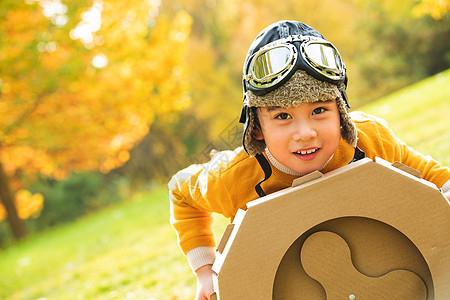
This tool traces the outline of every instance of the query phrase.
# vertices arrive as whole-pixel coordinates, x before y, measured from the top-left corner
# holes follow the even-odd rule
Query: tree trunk
[[[14,198],[11,190],[9,186],[9,182],[5,172],[1,163],[0,164],[0,200],[4,207],[7,213],[7,220],[9,224],[10,228],[15,239],[20,239],[26,237],[26,231],[24,222],[18,217],[17,210],[14,203]]]

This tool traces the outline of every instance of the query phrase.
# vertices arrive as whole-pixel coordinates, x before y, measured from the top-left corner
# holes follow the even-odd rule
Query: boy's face
[[[261,130],[254,131],[254,137],[259,140],[264,139],[266,145],[270,152],[281,164],[298,173],[302,174],[306,174],[323,168],[335,152],[339,144],[341,136],[339,111],[335,100],[323,101],[319,101],[314,103],[304,103],[296,107],[287,108],[273,107],[262,107],[258,109],[258,116],[261,126]]]

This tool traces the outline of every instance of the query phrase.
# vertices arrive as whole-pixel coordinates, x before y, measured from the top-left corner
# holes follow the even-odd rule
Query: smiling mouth
[[[312,154],[318,151],[320,149],[318,148],[313,148],[311,149],[298,151],[294,152],[295,154],[306,155]]]

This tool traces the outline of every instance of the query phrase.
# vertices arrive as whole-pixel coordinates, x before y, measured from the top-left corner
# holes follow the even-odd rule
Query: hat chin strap
[[[257,194],[261,197],[267,196],[266,195],[261,186],[261,184],[265,181],[271,176],[272,172],[272,170],[270,164],[263,154],[258,153],[254,156],[257,160],[264,172],[264,179],[263,179],[255,185],[255,190]]]
[[[362,150],[357,146],[355,146],[355,151],[353,159],[348,163],[350,164],[359,160],[365,158],[365,152]]]

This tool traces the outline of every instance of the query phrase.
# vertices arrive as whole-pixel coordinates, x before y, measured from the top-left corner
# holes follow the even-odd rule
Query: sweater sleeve
[[[240,147],[234,151],[225,151],[219,152],[207,163],[199,165],[193,165],[179,172],[173,176],[169,183],[169,193],[171,217],[170,221],[177,233],[179,244],[182,250],[185,254],[194,248],[206,246],[215,246],[214,235],[211,226],[213,220],[212,213],[218,213],[227,217],[231,217],[231,212],[234,210],[228,188],[224,184],[223,176],[234,162],[237,154],[241,152]]]
[[[393,162],[397,161],[402,163],[421,172],[422,178],[433,183],[440,189],[450,178],[450,171],[448,167],[443,166],[432,158],[417,151],[407,145],[398,138],[383,119],[378,118],[359,112],[355,113],[355,120],[358,130],[358,143],[366,153],[366,155],[372,159],[376,156],[388,161]]]
[[[190,266],[193,272],[194,272],[199,268],[204,265],[213,264],[215,260],[215,247],[209,246],[202,246],[189,250],[186,254],[187,258]]]
[[[174,175],[169,183],[169,188],[170,210],[171,216],[170,220],[171,224],[177,233],[179,245],[185,254],[192,249],[201,246],[215,246],[214,236],[211,228],[212,220],[211,212],[201,205],[205,202],[202,193],[205,183],[202,183],[201,173],[205,171],[203,165],[193,165]]]
[[[429,156],[425,156],[407,145],[401,141],[398,141],[401,151],[402,163],[411,167],[421,172],[422,178],[435,184],[438,188],[442,188],[442,187],[450,178],[450,173],[449,168],[441,165],[436,161]]]

